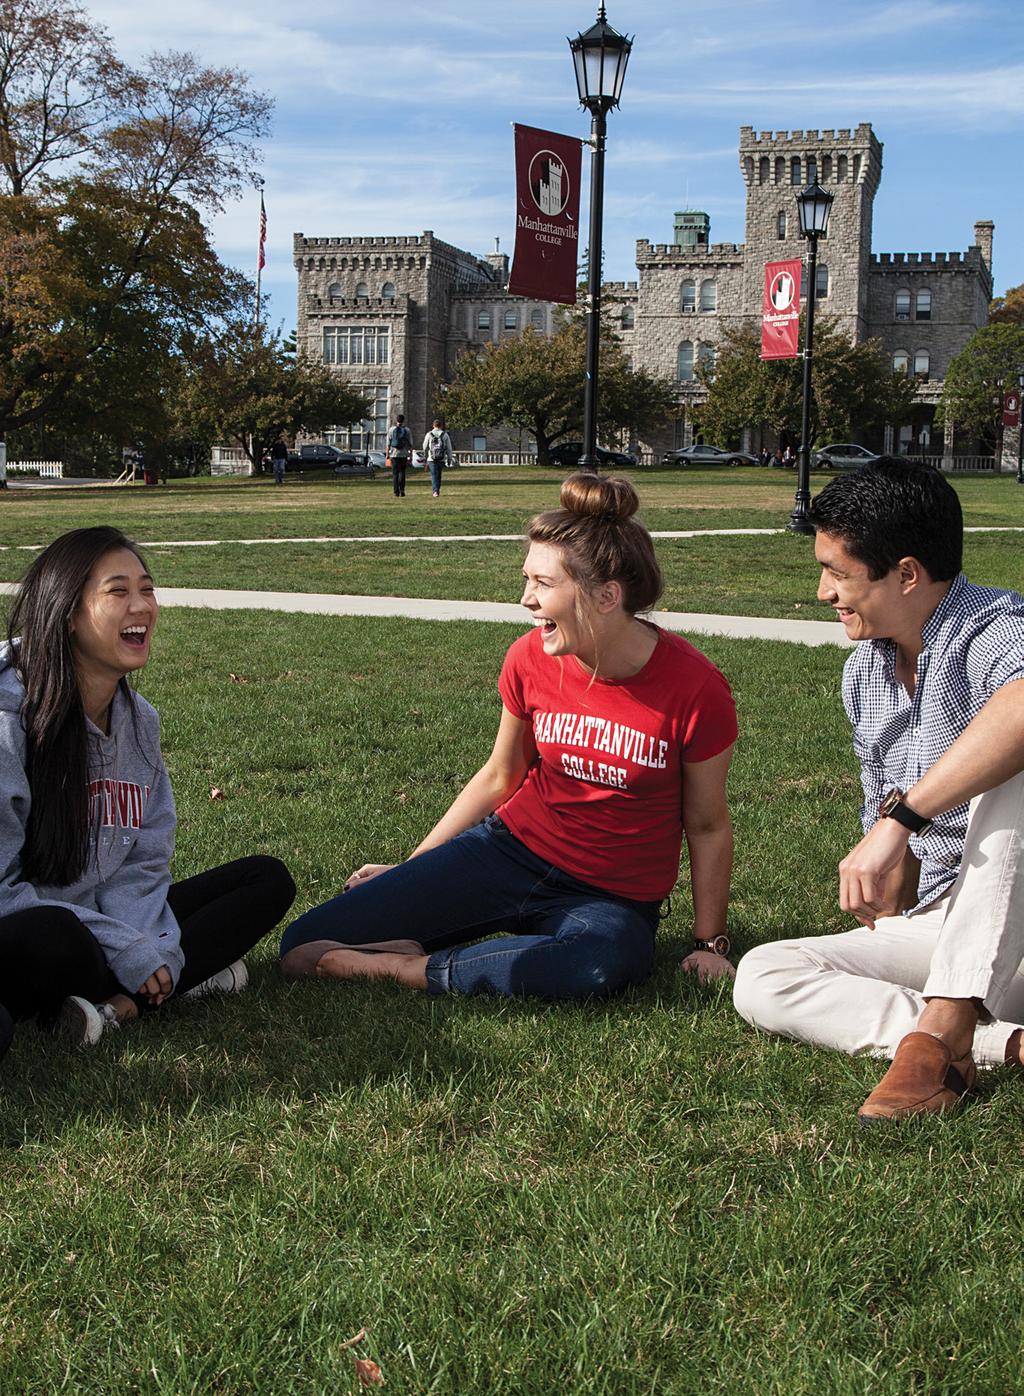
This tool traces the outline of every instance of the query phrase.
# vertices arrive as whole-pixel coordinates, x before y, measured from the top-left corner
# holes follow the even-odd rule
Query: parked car
[[[550,464],[565,468],[576,467],[583,452],[583,443],[578,441],[559,443],[549,451]],[[635,467],[637,463],[636,457],[631,453],[611,450],[597,446],[595,451],[599,464],[604,467],[610,466]]]
[[[825,446],[812,453],[812,468],[831,469],[854,468],[880,458],[877,454],[860,445],[853,443],[838,443]]]
[[[691,465],[706,466],[710,465],[751,466],[758,465],[759,461],[754,455],[740,451],[732,451],[705,444],[697,444],[666,452],[662,458],[663,464],[685,467]]]
[[[299,451],[289,454],[286,470],[292,472],[314,469],[332,469],[338,475],[364,475],[372,478],[376,474],[372,459],[368,462],[363,452],[346,451],[327,443],[311,443],[302,446]]]

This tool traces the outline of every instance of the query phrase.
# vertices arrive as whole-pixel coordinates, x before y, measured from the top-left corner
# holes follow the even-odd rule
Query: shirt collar
[[[922,628],[922,649],[929,649],[950,617],[961,611],[963,594],[968,584],[966,576],[961,571],[954,579],[946,593]]]

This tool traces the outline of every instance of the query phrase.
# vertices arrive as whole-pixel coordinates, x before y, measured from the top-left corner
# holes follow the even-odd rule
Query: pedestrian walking
[[[288,455],[288,447],[280,436],[274,443],[271,450],[271,462],[275,484],[282,485],[284,481]]]
[[[406,472],[411,458],[413,446],[411,432],[405,425],[404,415],[398,414],[395,425],[389,434],[387,448],[391,466],[394,497],[401,497],[405,496]]]
[[[425,436],[422,448],[430,471],[433,497],[438,499],[440,492],[443,467],[452,463],[452,447],[450,438],[440,419],[435,418],[431,429]]]

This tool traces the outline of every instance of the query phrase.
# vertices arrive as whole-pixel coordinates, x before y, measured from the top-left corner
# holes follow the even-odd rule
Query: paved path
[[[422,620],[502,622],[524,626],[528,623],[521,605],[474,601],[391,597],[160,587],[158,595],[161,605],[205,609],[267,610],[276,612],[369,617],[405,617]],[[829,644],[846,646],[850,644],[838,622],[701,614],[660,611],[653,613],[659,625],[670,630],[738,638],[758,638],[817,646]],[[16,583],[0,583],[0,594],[12,594],[16,589]]]

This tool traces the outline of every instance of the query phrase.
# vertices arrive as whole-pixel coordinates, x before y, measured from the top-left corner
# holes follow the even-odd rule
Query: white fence
[[[964,455],[951,457],[935,455],[924,457],[927,462],[946,473],[999,473],[999,463],[995,457],[983,455]]]
[[[64,470],[63,462],[55,461],[12,461],[8,460],[6,464],[7,473],[20,472],[37,474],[43,478],[63,478]]]

